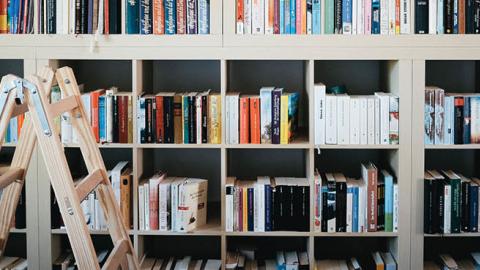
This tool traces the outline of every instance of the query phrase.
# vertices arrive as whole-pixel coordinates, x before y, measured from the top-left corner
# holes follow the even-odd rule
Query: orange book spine
[[[466,26],[465,11],[465,2],[467,1],[458,1],[458,33],[461,34],[465,34],[466,30]]]
[[[251,140],[250,140],[252,144],[260,144],[260,101],[259,97],[253,97],[251,98],[250,99],[250,134]]]
[[[22,115],[18,115],[17,118],[18,123],[17,126],[18,138],[20,138],[22,128],[24,120],[24,114],[20,114]]]
[[[3,34],[8,33],[7,13],[8,4],[8,0],[0,0],[0,34]]]
[[[306,0],[301,0],[301,34],[305,34],[307,33],[306,16],[306,6],[307,8]]]
[[[396,34],[400,34],[400,17],[401,19],[400,10],[400,0],[396,0],[395,3],[395,32]]]
[[[164,34],[165,30],[164,23],[164,10],[163,1],[161,0],[154,0],[153,3],[153,33],[156,34]]]
[[[123,221],[124,223],[127,228],[131,228],[132,221],[131,194],[131,189],[132,177],[130,169],[128,172],[121,175],[121,179],[120,208],[122,215]]]
[[[240,143],[243,144],[248,144],[249,142],[249,135],[250,131],[249,126],[249,98],[247,97],[241,97],[240,100]]]
[[[91,103],[91,122],[92,130],[96,139],[96,143],[100,142],[99,133],[99,113],[98,115],[99,107],[99,97],[102,93],[103,95],[104,90],[95,90],[97,91],[93,91],[90,93]]]
[[[237,34],[243,34],[244,18],[244,1],[242,0],[237,0],[236,11],[237,32]]]
[[[104,0],[104,34],[109,34],[109,24],[110,26],[109,17],[109,0]]]
[[[268,29],[269,29],[272,31],[268,34],[273,34],[274,28],[274,21],[275,17],[274,2],[276,0],[267,0],[265,1],[269,1],[268,4],[269,5],[268,10]]]

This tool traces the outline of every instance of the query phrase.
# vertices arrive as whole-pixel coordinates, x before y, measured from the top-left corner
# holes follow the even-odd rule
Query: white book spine
[[[358,222],[358,232],[364,232],[365,230],[365,224],[366,214],[365,216],[366,210],[366,197],[365,186],[361,186],[360,188],[359,186],[359,197]]]
[[[372,98],[368,98],[367,101],[367,144],[374,144],[375,142],[375,115],[375,100]]]
[[[389,32],[388,13],[389,5],[388,5],[390,0],[380,0],[380,33],[383,35],[387,35]],[[388,12],[383,12],[386,11]]]
[[[234,206],[233,197],[233,186],[230,187],[231,191],[231,194],[226,194],[226,201],[225,199],[226,207],[226,229],[224,229],[228,232],[233,232],[233,221],[234,213],[233,204]]]
[[[63,34],[63,6],[64,2],[68,2],[66,1],[56,1],[56,30],[55,34]],[[65,19],[67,19],[66,17]]]
[[[150,208],[149,204],[150,198],[149,186],[148,182],[144,184],[144,200],[145,218],[145,230],[150,230],[150,211],[149,213]]]
[[[259,231],[261,232],[265,232],[265,186],[263,183],[261,186],[260,184],[259,193],[260,191],[259,197],[260,201],[259,202],[259,216],[258,220],[259,224]]]
[[[389,0],[388,5],[388,14],[389,32],[387,32],[391,35],[395,35],[396,29],[396,0]]]
[[[400,118],[399,111],[399,97],[394,95],[390,95],[389,102],[389,143],[392,144],[398,144],[399,142],[399,116]]]
[[[104,9],[104,0],[99,0],[98,24],[98,34],[103,34],[104,32],[104,12],[102,12]]]
[[[231,110],[232,108],[231,115],[231,121],[232,119],[230,126],[231,132],[230,130],[231,139],[231,143],[234,144],[239,144],[239,96],[232,96],[231,99],[232,104]]]
[[[399,210],[399,199],[398,188],[398,184],[394,184],[393,189],[393,232],[398,232]]]
[[[357,7],[357,34],[361,35],[364,34],[365,29],[364,28],[364,20],[365,20],[364,16],[365,4],[365,0],[358,0]]]
[[[351,98],[350,101],[350,133],[349,131],[350,137],[350,144],[360,144],[360,129],[359,131],[360,125],[360,120],[359,99],[353,98]]]
[[[357,15],[358,17],[358,4],[359,4],[361,0],[352,0],[352,34],[355,35],[357,34],[358,30],[358,20]]]
[[[252,34],[252,11],[252,0],[244,0],[244,33],[247,34]],[[256,0],[254,1],[258,1],[260,0]]]
[[[176,218],[176,226],[175,231],[180,232],[186,232],[187,227],[188,223],[188,219],[187,214],[188,214],[188,210],[184,210],[187,203],[187,200],[185,190],[185,186],[186,185],[182,184],[178,186],[178,207]]]
[[[98,198],[95,198],[94,202],[95,212],[95,230],[101,230],[102,225],[101,222],[101,207],[100,209]]]
[[[178,183],[173,183],[171,186],[171,230],[174,231],[176,230],[177,215],[178,205]]]
[[[92,193],[90,193],[88,197],[89,205],[89,211],[91,220],[89,228],[90,230],[94,230],[96,226],[95,209],[95,195],[93,191]]]
[[[201,144],[202,142],[202,96],[197,96],[196,99],[196,140],[197,144]]]
[[[273,25],[270,25],[269,22],[269,2],[274,0],[262,0],[264,7],[264,17],[263,15],[264,20],[264,24],[265,34],[273,34]]]
[[[333,95],[326,95],[326,144],[337,144],[337,104],[336,97]]]
[[[116,170],[112,170],[111,173],[111,183],[115,198],[117,202],[118,206],[120,206],[120,188],[121,184],[120,179],[120,171]]]
[[[69,113],[66,112],[62,114],[61,121],[61,141],[66,144],[68,143],[72,143],[72,130],[71,117]]]
[[[445,122],[444,129],[445,127],[444,134],[444,143],[447,144],[453,144],[452,137],[453,130],[451,124],[451,118],[453,118],[453,97],[449,96],[445,96],[445,114],[444,119],[445,117]],[[473,126],[474,122],[472,122]],[[473,114],[473,109],[472,112]]]
[[[168,201],[170,200],[169,196],[169,192],[170,186],[167,184],[163,184],[159,185],[159,200],[158,198],[159,204],[159,230],[162,231],[168,231],[169,229],[168,216],[169,215],[168,208]]]
[[[400,15],[401,13],[400,25],[401,29],[400,30],[401,34],[410,34],[410,1],[408,0],[401,0],[400,7]]]
[[[264,4],[265,0],[251,0],[253,1],[252,10],[252,33],[255,34],[264,34]]]
[[[376,96],[380,99],[380,143],[383,144],[389,144],[389,96],[387,95],[380,95],[382,94]]]
[[[437,28],[436,30],[437,22],[437,0],[429,0],[428,3],[428,7],[429,9],[428,14],[428,18],[429,34],[437,34]]]
[[[259,190],[260,186],[257,182],[257,184],[255,184],[253,189],[254,195],[254,211],[253,215],[254,221],[253,220],[254,226],[254,230],[255,232],[259,232],[259,224],[260,206],[260,192]],[[269,0],[265,1],[268,2],[268,1]]]
[[[326,130],[325,121],[325,109],[326,89],[325,85],[321,84],[317,84],[314,88],[314,105],[315,103],[314,110],[315,116],[314,120],[315,130],[315,144],[320,145],[325,144],[325,134]]]
[[[448,234],[446,233],[451,233],[451,185],[446,184],[444,187],[444,220],[443,222],[444,224],[443,229],[444,227],[444,232],[442,233]]]
[[[75,34],[75,2],[77,1],[73,0],[69,0],[69,5],[68,28],[68,34]]]
[[[367,144],[367,99],[365,98],[361,98],[359,99],[360,107],[359,105],[360,113],[360,129],[359,127],[360,133],[360,144]]]
[[[350,129],[350,123],[349,119],[350,119],[349,109],[350,109],[349,105],[350,97],[348,96],[340,96],[342,97],[337,97],[337,101],[338,121],[338,144],[349,144],[350,142],[350,133],[349,135]]]
[[[310,8],[311,9],[307,9],[306,16],[306,33],[310,35],[311,33],[312,35],[312,26],[313,28],[312,22],[313,24],[312,15],[312,9]],[[312,6],[312,1],[310,1],[310,6]]]
[[[89,203],[88,198],[84,200],[80,203],[82,210],[82,211],[84,215],[86,224],[87,224],[87,227],[89,227],[91,222],[91,217],[89,211]],[[0,197],[1,199],[1,195]]]
[[[225,108],[225,117],[226,121],[225,132],[225,140],[227,144],[231,144],[230,126],[231,122],[230,118],[231,110],[231,106],[230,102],[231,96],[226,95],[225,102],[226,103]]]
[[[145,230],[145,212],[144,203],[145,199],[144,190],[144,186],[142,185],[141,184],[138,188],[138,199],[139,211],[138,215],[139,223],[139,229],[141,230]]]
[[[353,193],[349,192],[347,192],[346,213],[346,232],[352,232],[352,225],[353,217],[352,219],[353,209]]]
[[[379,98],[375,98],[374,101],[375,101],[375,105],[374,109],[375,113],[375,128],[374,126],[375,132],[375,138],[374,143],[376,144],[380,144],[380,131],[381,127],[380,122],[380,102]]]
[[[242,10],[242,12],[241,16],[242,20],[236,20],[236,34],[244,34],[244,23],[245,17],[244,10]],[[235,3],[237,6],[239,1],[243,2],[243,8],[245,8],[245,2],[247,1],[239,0],[235,0]],[[236,18],[240,17],[239,16],[238,12],[237,14],[236,12]],[[237,7],[236,6],[235,10],[238,11]]]

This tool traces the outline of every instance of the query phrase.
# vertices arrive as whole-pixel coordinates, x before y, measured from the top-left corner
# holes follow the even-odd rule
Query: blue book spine
[[[284,34],[285,32],[285,11],[283,7],[285,6],[285,0],[279,0],[279,28],[280,34]]]
[[[13,14],[14,10],[14,0],[10,0],[10,3],[9,3],[7,12],[8,16],[8,29],[9,33],[13,33],[14,18]]]
[[[372,19],[371,32],[373,34],[380,34],[380,0],[372,0],[372,8],[371,21]]]
[[[248,231],[254,231],[254,213],[253,215],[254,209],[254,190],[253,188],[249,188],[247,189],[248,193],[247,195],[248,205],[248,217],[247,221],[248,227]]]
[[[470,194],[469,198],[470,202],[469,201],[470,207],[470,232],[478,232],[478,192],[479,186],[475,185],[470,185],[469,196]]]
[[[352,232],[358,232],[358,208],[359,192],[359,188],[357,187],[353,187],[353,198],[352,217]]]
[[[454,34],[458,34],[458,0],[453,0],[453,7],[454,5],[453,12],[453,32]]]
[[[265,231],[272,231],[272,218],[271,214],[272,208],[271,210],[272,198],[272,189],[270,185],[265,185]]]
[[[342,0],[342,32],[345,33],[351,33],[352,29],[352,0]]]
[[[312,33],[315,34],[321,34],[321,1],[319,0],[313,0],[312,15]]]
[[[140,13],[138,0],[125,0],[126,2],[126,33],[129,34],[139,34],[140,30],[139,13]]]
[[[12,17],[13,17],[13,29],[12,33],[14,33],[14,34],[18,33],[19,20],[20,4],[20,0],[13,0],[13,7],[14,5]]]
[[[290,0],[290,34],[296,34],[296,0]]]
[[[165,21],[165,34],[176,34],[176,1],[174,0],[166,0],[164,1]]]
[[[463,116],[465,120],[464,122],[463,133],[463,144],[470,144],[471,136],[471,124],[469,120],[470,120],[471,116],[471,98],[466,96],[465,95],[464,99]],[[468,118],[468,122],[467,120]]]
[[[384,178],[385,190],[384,196],[385,198],[385,206],[384,204],[385,213],[384,218],[385,216],[385,223],[384,221],[385,231],[388,232],[393,232],[393,179],[390,175]]]
[[[437,33],[440,34],[444,34],[444,7],[444,0],[438,0],[437,3],[437,7],[441,7],[439,8],[437,8]]]
[[[188,144],[189,142],[189,101],[189,97],[187,96],[183,96],[183,103],[182,101],[183,109],[183,140],[185,144]]]
[[[140,33],[143,34],[151,34],[152,32],[152,1],[150,0],[141,0],[140,7]]]
[[[201,34],[209,34],[210,32],[210,0],[199,0],[198,3],[198,33]]]
[[[87,18],[88,16],[87,23],[87,32],[88,34],[92,34],[93,32],[93,12],[94,14],[93,5],[93,0],[88,0],[88,13]],[[60,26],[57,26],[57,30],[58,28]]]
[[[290,1],[292,0],[286,0],[284,1],[284,5],[282,8],[284,12],[284,23],[285,27],[284,28],[284,34],[290,34],[290,22],[291,24],[290,17]]]
[[[5,142],[8,143],[10,142],[10,127],[8,124],[7,129],[5,136]]]
[[[98,105],[98,118],[99,124],[98,122],[99,130],[99,136],[100,142],[104,142],[107,140],[106,135],[106,106],[105,101],[106,97],[104,96],[99,96]]]

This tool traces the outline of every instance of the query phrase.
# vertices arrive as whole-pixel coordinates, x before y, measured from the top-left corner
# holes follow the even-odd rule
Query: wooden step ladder
[[[113,244],[113,249],[102,269],[139,269],[138,259],[134,250],[129,236],[122,220],[120,211],[99,150],[82,104],[79,89],[71,67],[63,67],[56,71],[55,76],[64,97],[61,101],[51,104],[47,101],[55,73],[49,68],[45,68],[36,76],[30,76],[26,80],[12,75],[3,76],[0,85],[0,141],[3,142],[8,125],[11,118],[26,112],[21,134],[9,170],[0,177],[0,189],[4,189],[0,204],[0,257],[4,252],[12,220],[16,209],[30,159],[35,145],[37,141],[45,162],[50,179],[60,210],[77,265],[81,269],[100,269],[96,254],[80,203],[93,191],[97,192]],[[75,187],[58,133],[53,127],[53,118],[67,112],[71,119],[72,127],[77,133],[81,152],[89,174]]]

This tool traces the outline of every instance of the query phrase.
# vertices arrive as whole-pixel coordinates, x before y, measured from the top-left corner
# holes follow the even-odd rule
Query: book
[[[272,143],[272,93],[275,87],[264,87],[260,89],[260,108],[261,112],[260,117],[260,121],[261,143]]]

